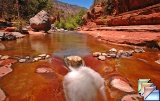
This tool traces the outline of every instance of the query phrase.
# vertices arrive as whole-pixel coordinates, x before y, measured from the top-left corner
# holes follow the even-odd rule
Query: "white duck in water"
[[[106,96],[104,83],[104,79],[96,72],[90,68],[89,68],[85,66],[84,67],[84,63],[81,57],[77,56],[72,56],[65,58],[65,63],[67,64],[68,68],[70,71],[64,78],[63,85],[66,101],[102,101],[98,99],[98,93],[100,93],[103,98],[102,97],[103,101],[107,101],[105,100],[107,99]]]

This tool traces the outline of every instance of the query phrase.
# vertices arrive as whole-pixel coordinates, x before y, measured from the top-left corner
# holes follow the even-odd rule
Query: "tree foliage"
[[[82,9],[78,12],[78,13],[74,15],[70,15],[66,18],[65,19],[61,19],[59,23],[57,20],[54,24],[55,27],[62,28],[70,30],[72,30],[79,26],[82,26],[83,24],[82,20],[82,16],[86,13],[86,10]]]
[[[19,9],[19,11],[21,18],[25,19],[28,18],[32,17],[33,16],[43,9],[44,10],[49,11],[47,12],[51,12],[52,8],[52,4],[50,0],[0,0],[0,15],[5,18],[12,18],[16,19],[18,18],[17,16],[18,14],[17,9]],[[17,3],[18,1],[18,5]]]

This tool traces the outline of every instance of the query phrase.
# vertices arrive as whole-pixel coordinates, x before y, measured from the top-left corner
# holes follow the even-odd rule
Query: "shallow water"
[[[49,54],[53,59],[51,62],[47,60],[42,60],[38,62],[32,63],[17,63],[12,66],[13,72],[1,78],[0,79],[0,88],[2,88],[6,94],[9,101],[64,101],[64,96],[63,92],[62,83],[63,77],[68,71],[63,68],[64,64],[63,62],[63,58],[70,55],[78,55],[84,58],[87,66],[89,66],[98,72],[103,76],[110,74],[111,72],[115,72],[123,76],[128,79],[134,90],[138,91],[137,90],[138,79],[146,78],[150,78],[154,82],[156,86],[160,89],[160,85],[159,81],[160,77],[160,66],[153,61],[160,59],[160,52],[155,49],[145,49],[146,53],[138,53],[129,58],[115,59],[108,59],[105,61],[100,61],[92,57],[91,54],[96,51],[105,52],[112,48],[127,50],[135,49],[132,47],[122,46],[107,44],[97,40],[90,36],[73,32],[58,32],[60,33],[55,33],[44,35],[28,35],[22,39],[18,39],[14,41],[8,41],[0,42],[0,55],[18,56],[22,57],[29,56],[36,56],[40,54]],[[51,67],[54,71],[53,73],[45,74],[41,74],[35,73],[35,69],[39,67]],[[104,66],[108,66],[113,69],[108,72],[104,72]],[[98,61],[98,64],[95,64],[92,60]],[[113,99],[110,96],[109,99]],[[111,95],[107,94],[109,96]]]

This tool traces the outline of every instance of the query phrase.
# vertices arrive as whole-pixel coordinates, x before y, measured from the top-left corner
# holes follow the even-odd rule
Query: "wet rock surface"
[[[2,89],[0,87],[0,101],[5,101],[6,97],[6,96]]]
[[[8,64],[0,67],[0,77],[2,77],[13,71],[11,68],[11,64]]]
[[[53,70],[51,68],[45,67],[41,67],[36,69],[36,73],[43,73],[41,74],[46,73],[53,73]]]

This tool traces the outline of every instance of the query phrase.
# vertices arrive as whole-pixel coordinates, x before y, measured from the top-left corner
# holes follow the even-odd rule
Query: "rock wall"
[[[160,24],[160,0],[107,0],[104,2],[102,2],[96,5],[89,10],[86,15],[85,14],[82,18],[85,23],[85,25],[90,25],[91,22],[96,24],[97,25],[106,25],[111,26],[128,25],[139,25],[150,24],[154,25],[156,24]]]

